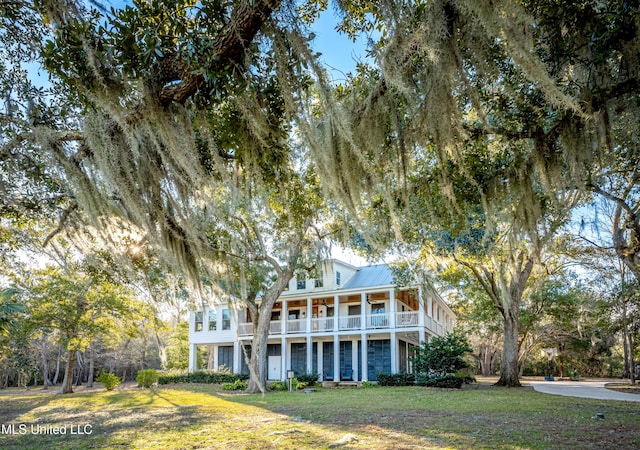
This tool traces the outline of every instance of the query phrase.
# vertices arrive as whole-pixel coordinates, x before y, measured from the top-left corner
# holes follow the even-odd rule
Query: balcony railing
[[[238,326],[238,333],[240,336],[244,336],[253,335],[253,323],[239,323]]]
[[[389,319],[389,314],[374,314],[367,317],[367,329],[385,328],[389,328],[390,324]]]
[[[406,311],[404,312],[398,312],[396,315],[396,323],[397,327],[410,327],[419,325],[418,318],[418,311]]]
[[[282,332],[282,321],[280,320],[275,320],[270,322],[270,326],[269,333],[272,334],[281,334]]]
[[[284,321],[281,320],[271,321],[269,332],[272,335],[282,334],[284,329],[289,334],[310,332],[314,333],[331,332],[335,330],[336,317],[319,317],[321,318],[303,319],[291,319]],[[396,328],[416,327],[420,325],[419,316],[419,311],[405,311],[403,312],[397,312],[395,318],[395,324]],[[391,313],[384,313],[382,314],[372,314],[365,317],[365,329],[382,329],[391,327]],[[362,329],[362,315],[354,315],[352,316],[339,316],[337,319],[338,331],[358,330]],[[432,331],[436,334],[440,335],[447,331],[447,327],[426,315],[424,317],[424,327]],[[240,336],[249,336],[254,334],[253,323],[238,323],[238,332]],[[306,326],[310,322],[310,329]]]
[[[361,318],[360,314],[355,316],[349,316],[339,317],[339,330],[356,330],[361,328]]]
[[[286,333],[302,333],[306,332],[306,323],[307,323],[306,319],[291,319],[286,321]]]
[[[312,318],[312,332],[321,332],[332,331],[334,328],[334,317],[324,317],[320,318]]]

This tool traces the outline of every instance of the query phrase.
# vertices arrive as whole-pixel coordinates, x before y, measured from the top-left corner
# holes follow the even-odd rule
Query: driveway
[[[614,391],[604,387],[607,382],[601,381],[582,381],[578,382],[572,381],[525,381],[523,384],[532,386],[535,391],[548,394],[606,400],[633,401],[640,402],[640,394],[627,394]]]

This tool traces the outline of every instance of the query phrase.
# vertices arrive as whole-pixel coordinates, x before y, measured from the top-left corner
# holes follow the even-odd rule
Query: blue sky
[[[358,61],[363,60],[365,56],[366,38],[357,39],[356,42],[351,41],[346,35],[342,34],[335,30],[338,20],[331,6],[323,12],[310,28],[314,32],[316,36],[313,42],[314,49],[322,54],[321,59],[326,66],[336,82],[340,82],[345,78],[345,74],[354,70]],[[115,8],[121,8],[126,4],[131,2],[127,0],[106,0],[101,2],[97,0],[108,9],[112,6]]]
[[[322,54],[321,59],[334,77],[334,81],[339,82],[344,78],[344,74],[355,69],[357,62],[361,61],[365,59],[366,38],[362,37],[354,42],[350,40],[347,36],[336,31],[337,19],[331,9],[322,13],[320,17],[311,27],[316,36],[313,42],[314,49]]]

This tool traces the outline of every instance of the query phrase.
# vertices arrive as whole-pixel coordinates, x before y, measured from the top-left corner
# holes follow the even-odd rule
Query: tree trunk
[[[497,386],[516,387],[520,387],[518,360],[519,351],[518,328],[518,306],[519,302],[512,302],[512,306],[504,311],[503,316],[504,336],[504,340],[500,373],[500,378],[496,384]]]
[[[46,342],[46,335],[43,335],[41,343],[41,356],[42,362],[43,384],[43,389],[46,391],[51,384],[49,377],[49,370],[47,358],[46,353],[47,349]]]
[[[154,326],[156,347],[157,347],[160,361],[162,370],[166,369],[167,365],[167,360],[166,345],[162,341],[159,335],[159,330],[158,332],[157,326]]]
[[[487,342],[484,347],[483,357],[481,361],[480,361],[482,373],[483,376],[490,376],[493,371],[493,362],[495,353],[493,350],[491,342]]]
[[[631,384],[635,385],[636,383],[636,364],[634,356],[634,344],[633,333],[630,333],[629,336],[630,357],[631,371],[630,380]]]
[[[252,353],[249,363],[250,377],[247,390],[250,393],[266,392],[267,370],[267,344],[270,326],[271,314],[273,307],[293,276],[293,270],[290,268],[280,273],[274,285],[273,290],[264,297],[256,315],[251,317],[254,325],[254,336],[252,342]],[[291,263],[289,267],[294,267]]]
[[[76,350],[68,350],[68,357],[64,376],[61,389],[58,393],[64,394],[69,393],[73,393],[73,374],[76,362]]]
[[[92,342],[89,347],[89,371],[87,381],[87,387],[92,389],[93,385],[94,378],[95,364],[94,366],[95,360],[95,355],[94,346],[93,342]]]
[[[62,354],[62,348],[59,344],[58,349],[56,363],[56,368],[52,384],[55,385],[57,384],[60,371],[60,366]]]
[[[251,347],[251,355],[248,366],[249,366],[250,376],[247,391],[251,393],[265,392],[267,377],[266,371],[267,353],[267,343],[269,331],[271,314],[269,310],[269,314],[261,314],[256,321],[254,318],[254,335]]]
[[[75,384],[77,386],[81,386],[83,376],[85,368],[85,362],[83,356],[83,355],[80,351],[76,351],[76,362],[78,367],[78,371]]]

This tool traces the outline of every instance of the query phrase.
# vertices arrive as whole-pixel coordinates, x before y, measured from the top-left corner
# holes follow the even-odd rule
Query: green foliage
[[[212,384],[233,383],[239,380],[247,380],[247,374],[233,374],[229,372],[221,372],[199,371],[191,373],[184,371],[167,371],[159,373],[158,384],[162,385],[178,383],[199,383]]]
[[[111,373],[104,372],[99,375],[95,380],[102,383],[105,388],[109,391],[113,390],[116,387],[121,384],[121,378]]]
[[[316,382],[319,378],[319,374],[315,372],[311,372],[306,374],[300,373],[301,374],[296,374],[296,378],[299,382],[303,382],[308,384],[312,384]]]
[[[378,385],[383,386],[407,386],[415,384],[415,375],[411,373],[401,372],[396,374],[384,373],[380,373],[376,374]]]
[[[63,342],[69,350],[85,350],[93,339],[113,333],[122,326],[121,319],[132,320],[137,313],[137,309],[128,291],[120,285],[88,275],[78,267],[70,268],[72,276],[51,267],[42,270],[33,272],[32,279],[27,281],[31,286],[25,295],[30,318],[33,326],[47,330],[56,330],[60,332]]]
[[[467,364],[462,357],[473,350],[468,344],[466,337],[453,333],[442,337],[433,337],[430,342],[423,342],[420,347],[415,347],[416,353],[412,360],[415,373],[431,374],[439,376],[443,376],[447,374],[452,374],[467,366]]]
[[[288,386],[286,382],[280,381],[276,381],[269,384],[269,389],[273,391],[284,391],[288,390]]]
[[[153,385],[157,383],[159,378],[159,374],[157,370],[151,369],[139,370],[136,377],[136,381],[140,387],[149,388]]]
[[[232,383],[223,383],[222,385],[222,389],[225,390],[246,390],[248,385],[247,381],[241,380],[236,380]]]
[[[440,375],[424,373],[416,374],[415,384],[420,386],[446,388],[454,388],[459,389],[465,382],[464,377],[461,377],[454,374],[448,374]]]
[[[25,312],[25,307],[21,304],[13,302],[12,298],[20,293],[20,291],[14,288],[7,288],[0,291],[0,335],[6,335],[15,327],[15,320],[18,316]]]
[[[188,368],[189,348],[189,324],[186,322],[180,322],[177,326],[169,338],[169,343],[166,349],[167,361],[167,369],[185,370]]]

